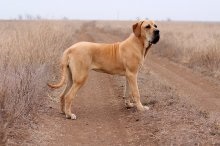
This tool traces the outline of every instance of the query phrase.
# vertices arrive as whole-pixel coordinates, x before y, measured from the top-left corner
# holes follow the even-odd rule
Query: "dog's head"
[[[133,27],[133,31],[136,37],[141,38],[145,38],[143,39],[147,41],[147,42],[151,44],[155,44],[159,41],[160,37],[160,33],[158,28],[157,27],[157,26],[154,21],[150,20],[142,20],[144,21],[139,21],[139,22],[134,24]]]

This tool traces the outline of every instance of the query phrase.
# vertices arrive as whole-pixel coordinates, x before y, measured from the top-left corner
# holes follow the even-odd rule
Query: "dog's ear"
[[[141,31],[140,32],[140,27],[139,25],[138,27],[139,23],[135,23],[134,25],[133,23],[133,32],[137,38],[138,36],[139,38]]]
[[[133,24],[133,33],[134,33],[136,37],[140,37],[141,33],[141,25],[143,22],[144,21]]]

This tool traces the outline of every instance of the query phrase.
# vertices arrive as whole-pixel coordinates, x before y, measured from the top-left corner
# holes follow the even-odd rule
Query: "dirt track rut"
[[[158,56],[149,55],[149,57],[146,62],[147,62],[147,67],[148,67],[154,72],[164,79],[177,89],[177,90],[181,95],[185,95],[186,99],[189,103],[194,105],[201,109],[213,112],[220,112],[220,88],[219,86],[204,78],[201,74],[194,72],[191,70],[185,67],[176,64],[167,60],[168,59],[157,57]]]

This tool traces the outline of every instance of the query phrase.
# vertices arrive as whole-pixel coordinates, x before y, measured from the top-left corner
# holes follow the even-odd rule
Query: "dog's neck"
[[[144,49],[144,58],[145,58],[148,51],[152,45],[150,42],[149,45],[145,48]]]
[[[142,37],[137,37],[133,34],[130,35],[130,36],[133,41],[137,44],[137,47],[138,45],[142,56],[145,58],[146,55],[148,51],[152,45],[152,44],[145,40],[147,39]]]

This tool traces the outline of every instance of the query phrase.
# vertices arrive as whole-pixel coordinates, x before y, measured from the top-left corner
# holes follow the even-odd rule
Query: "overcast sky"
[[[0,0],[0,19],[11,19],[18,18],[18,15],[25,15],[29,14],[33,16],[39,15],[44,18],[55,19],[66,17],[70,19],[108,19],[129,20],[133,20],[137,18],[148,18],[156,20],[165,20],[169,18],[172,20],[180,20],[203,21],[220,21],[220,0]]]

